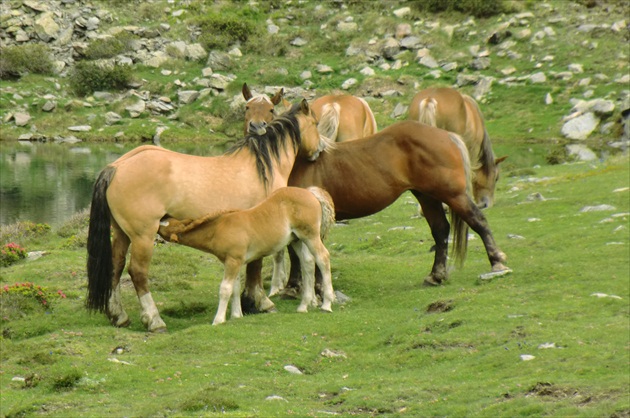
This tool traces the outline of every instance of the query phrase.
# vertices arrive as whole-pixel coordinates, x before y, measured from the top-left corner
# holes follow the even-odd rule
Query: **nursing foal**
[[[333,202],[328,192],[316,187],[306,189],[294,187],[285,187],[277,190],[258,205],[246,210],[222,211],[211,213],[196,220],[178,220],[167,215],[161,220],[158,232],[165,240],[189,246],[215,255],[224,265],[224,276],[220,286],[218,309],[212,325],[224,323],[229,300],[232,296],[231,318],[242,317],[240,290],[239,271],[244,264],[275,253],[290,244],[298,255],[302,264],[302,275],[304,279],[301,302],[297,309],[298,312],[307,312],[308,306],[317,306],[317,299],[314,290],[315,263],[322,273],[323,297],[322,310],[331,312],[334,295],[331,280],[329,253],[322,241],[329,229],[335,223]]]

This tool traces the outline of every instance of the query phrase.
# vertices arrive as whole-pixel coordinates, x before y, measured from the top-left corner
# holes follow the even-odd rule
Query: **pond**
[[[111,143],[99,144],[87,144],[25,143],[0,141],[0,224],[5,225],[21,221],[29,221],[37,223],[47,223],[53,228],[61,225],[75,214],[90,206],[92,190],[95,179],[105,166],[139,144],[128,144],[124,145]],[[215,155],[221,152],[209,146],[187,145],[179,145],[175,147],[165,147],[181,152],[198,155]]]

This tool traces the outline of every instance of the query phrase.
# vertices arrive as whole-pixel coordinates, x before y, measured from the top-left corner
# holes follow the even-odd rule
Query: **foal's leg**
[[[120,292],[121,292],[120,282],[121,276],[125,266],[127,253],[130,243],[128,236],[122,231],[118,225],[113,222],[112,225],[113,230],[112,247],[113,267],[112,292],[108,302],[107,315],[114,326],[121,327],[125,327],[130,324],[130,320],[122,305]]]
[[[328,312],[332,312],[332,304],[335,298],[332,283],[330,261],[330,256],[328,251],[321,240],[318,235],[317,239],[310,241],[305,241],[305,243],[309,248],[315,259],[317,268],[316,271],[321,275],[322,301],[321,309]]]
[[[261,259],[248,262],[246,269],[246,276],[245,289],[241,297],[242,304],[246,313],[271,312],[276,312],[275,305],[266,295],[262,284],[262,259]]]
[[[242,313],[240,294],[241,282],[240,278],[237,274],[237,277],[234,283],[232,295],[231,316],[232,319],[239,318],[243,318],[243,311]]]
[[[220,285],[219,298],[219,302],[217,312],[213,321],[213,325],[221,324],[225,322],[228,303],[233,293],[234,287],[239,287],[239,285],[235,286],[235,283],[238,279],[238,274],[242,265],[241,261],[232,257],[228,257],[224,263],[224,276]]]
[[[456,213],[479,235],[483,242],[493,271],[501,271],[510,269],[503,264],[507,259],[506,254],[498,248],[493,236],[486,218],[482,211],[476,206],[468,196],[463,195],[448,203],[452,210]]]
[[[159,312],[149,290],[148,281],[148,272],[153,250],[154,233],[138,236],[131,241],[131,253],[130,262],[128,270],[132,280],[142,308],[141,320],[149,332],[166,331],[166,325],[159,315]],[[157,226],[151,231],[157,231]]]
[[[300,259],[302,270],[302,297],[301,302],[296,310],[303,313],[307,312],[309,306],[317,306],[317,301],[314,292],[314,279],[315,261],[308,247],[301,241],[297,241],[291,244]]]
[[[273,296],[277,294],[283,289],[284,289],[287,277],[284,259],[284,255],[285,251],[282,249],[274,255],[274,266],[269,297]]]
[[[450,230],[450,226],[447,219],[441,202],[431,197],[416,192],[412,192],[418,200],[420,204],[424,215],[429,225],[435,244],[435,251],[434,262],[431,273],[424,279],[424,284],[434,286],[442,284],[447,278],[448,274],[447,270],[448,248],[448,238]]]

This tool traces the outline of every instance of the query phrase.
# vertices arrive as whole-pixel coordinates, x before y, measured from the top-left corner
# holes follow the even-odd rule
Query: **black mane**
[[[262,135],[249,134],[235,143],[231,148],[226,151],[226,155],[231,154],[246,148],[256,159],[256,166],[259,177],[266,188],[274,175],[273,166],[273,161],[279,161],[281,149],[286,149],[287,141],[287,134],[294,149],[298,149],[301,143],[300,127],[296,115],[300,108],[300,104],[294,104],[291,109],[271,122],[266,129],[266,133]]]

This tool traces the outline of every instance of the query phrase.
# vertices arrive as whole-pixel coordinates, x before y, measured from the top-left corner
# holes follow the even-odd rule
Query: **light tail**
[[[322,114],[318,125],[318,129],[321,135],[328,138],[334,142],[337,138],[340,119],[340,106],[336,103],[331,104],[327,104],[322,107]]]
[[[453,235],[453,245],[452,252],[457,265],[461,267],[466,259],[467,251],[469,226],[463,219],[452,210],[450,212],[451,224]],[[457,145],[461,153],[464,166],[466,181],[466,193],[472,200],[472,173],[469,153],[465,144],[459,135],[453,133],[449,133],[449,136],[453,142]]]
[[[419,104],[419,122],[426,124],[430,126],[436,126],[437,100],[433,98],[424,98]]]
[[[335,223],[335,210],[333,201],[331,197],[328,192],[323,189],[316,187],[309,187],[308,190],[317,198],[320,203],[322,210],[322,218],[320,230],[320,235],[323,241],[326,237],[331,228]]]

